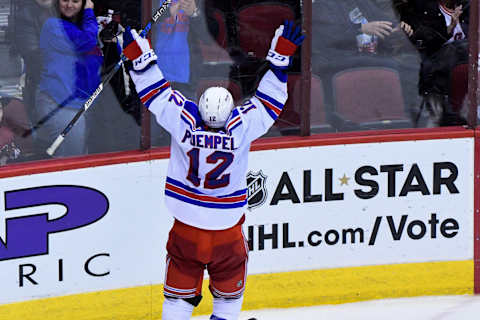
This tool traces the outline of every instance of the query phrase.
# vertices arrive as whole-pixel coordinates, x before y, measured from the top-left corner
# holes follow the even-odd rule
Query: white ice
[[[480,295],[463,295],[459,296],[437,296],[391,299],[375,300],[362,302],[343,304],[296,308],[276,309],[254,310],[242,312],[239,320],[246,320],[251,318],[255,318],[259,320],[467,320],[480,319]],[[199,316],[191,318],[193,320],[208,320],[210,316]]]

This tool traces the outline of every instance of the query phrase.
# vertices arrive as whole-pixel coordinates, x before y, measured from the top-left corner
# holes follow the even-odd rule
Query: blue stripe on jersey
[[[184,202],[199,206],[210,208],[224,209],[237,208],[242,207],[246,204],[247,200],[245,200],[241,202],[229,204],[221,203],[208,203],[192,199],[167,190],[165,190],[165,195],[175,198]]]
[[[234,192],[230,194],[219,196],[209,196],[215,198],[222,199],[232,197],[245,196],[245,200],[241,201],[236,200],[229,203],[221,202],[217,203],[213,202],[215,200],[200,200],[192,198],[182,194],[176,193],[175,191],[169,190],[168,185],[167,185],[165,190],[165,194],[169,196],[188,203],[200,206],[211,208],[224,208],[222,209],[243,207],[247,203],[246,195],[247,189],[241,189]],[[204,193],[194,188],[188,186],[177,180],[167,177],[166,184],[171,184],[172,185],[197,195],[206,196]]]
[[[189,100],[186,100],[184,106],[184,110],[186,111],[194,118],[195,122],[195,127],[199,126],[202,122],[202,119],[199,112],[198,106],[193,102]]]
[[[171,183],[171,184],[184,189],[191,192],[201,195],[204,195],[204,193],[198,190],[188,186],[177,180],[171,178],[167,176],[166,181],[167,183]]]
[[[264,105],[264,107],[267,112],[271,117],[274,120],[276,120],[278,117],[279,116],[268,107],[269,106]]]
[[[252,104],[253,105],[251,105],[241,112],[244,114],[245,114],[249,111],[256,108],[256,106]]]
[[[236,108],[234,109],[233,109],[231,114],[225,126],[225,127],[230,135],[232,131],[232,130],[239,126],[242,122],[242,120],[240,116],[239,112]]]
[[[242,122],[243,121],[239,121],[230,128],[229,129],[229,130],[230,135],[232,131],[239,126]]]
[[[256,96],[257,96],[269,102],[275,106],[276,107],[280,109],[280,110],[283,109],[284,104],[281,103],[270,96],[263,93],[258,90],[256,92]]]
[[[190,128],[193,132],[194,130],[195,129],[193,125],[185,115],[181,114],[181,119],[188,125],[189,125]]]
[[[230,116],[227,122],[227,126],[229,122],[232,122],[230,121],[239,115],[239,114],[238,110],[236,109],[238,108],[234,108],[232,111]]]
[[[138,96],[141,97],[147,94],[151,91],[160,87],[165,83],[168,82],[164,79],[161,80],[145,88],[138,93]]]
[[[167,88],[164,88],[164,89],[160,91],[155,94],[149,99],[145,102],[144,103],[145,107],[148,109],[150,105],[155,99],[157,97],[162,94],[165,90]]]
[[[162,80],[151,86],[150,86],[142,91],[143,94],[139,96],[142,103],[148,108],[152,102],[157,97],[167,90],[170,86],[169,82]]]
[[[221,196],[218,196],[218,198],[223,198],[228,197],[239,196],[245,194],[246,194],[247,189],[241,189],[239,190],[234,192],[230,194]]]
[[[279,117],[281,112],[282,112],[283,107],[284,106],[271,97],[265,94],[264,94],[257,90],[256,95],[256,96],[261,102],[267,112],[272,118],[274,120],[275,120]]]

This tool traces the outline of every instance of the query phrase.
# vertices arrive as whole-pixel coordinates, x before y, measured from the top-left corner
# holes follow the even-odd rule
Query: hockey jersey
[[[242,217],[247,200],[246,173],[248,169],[248,155],[251,142],[266,133],[280,114],[287,99],[287,87],[286,78],[281,82],[272,71],[267,71],[260,82],[255,95],[240,106],[235,107],[226,123],[224,131],[214,132],[207,130],[202,120],[196,103],[187,99],[179,92],[172,89],[156,64],[141,74],[131,71],[131,75],[143,104],[154,114],[158,123],[171,134],[171,154],[168,167],[165,188],[165,202],[168,209],[175,218],[191,226],[209,230],[220,230],[234,226]]]

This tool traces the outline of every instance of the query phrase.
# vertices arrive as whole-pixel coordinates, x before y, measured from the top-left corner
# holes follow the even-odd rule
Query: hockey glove
[[[295,52],[298,46],[300,46],[306,36],[301,35],[301,30],[299,26],[295,27],[292,21],[285,21],[284,25],[278,27],[275,32],[274,38],[272,39],[271,46],[266,58],[274,66],[283,69],[287,68],[290,64],[291,60],[291,57]]]
[[[156,64],[157,57],[151,46],[151,44],[149,40],[139,36],[136,30],[127,27],[123,35],[123,54],[132,62],[132,66],[133,70],[138,72],[142,72],[146,70],[152,65]]]

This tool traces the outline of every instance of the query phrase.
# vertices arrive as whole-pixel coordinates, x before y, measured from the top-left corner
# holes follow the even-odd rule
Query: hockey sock
[[[182,299],[172,298],[165,298],[163,305],[162,316],[162,320],[189,320],[192,314],[194,307],[193,305]]]
[[[213,299],[213,310],[212,319],[236,320],[237,320],[240,314],[242,304],[243,300],[243,295],[239,298],[232,299],[216,298]]]

